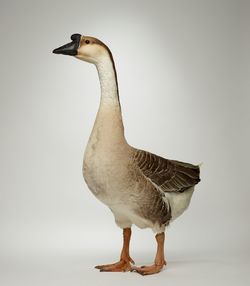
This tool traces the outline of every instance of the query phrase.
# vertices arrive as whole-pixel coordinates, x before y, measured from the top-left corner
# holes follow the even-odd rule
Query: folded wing
[[[143,175],[164,192],[183,192],[193,186],[197,184],[200,180],[200,171],[199,166],[193,165],[188,163],[171,160],[166,159],[146,151],[142,150],[135,149],[134,161],[142,173]]]

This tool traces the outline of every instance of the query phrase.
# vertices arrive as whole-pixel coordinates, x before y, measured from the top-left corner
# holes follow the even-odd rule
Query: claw
[[[134,260],[130,258],[129,262],[130,261],[134,266],[135,264]]]

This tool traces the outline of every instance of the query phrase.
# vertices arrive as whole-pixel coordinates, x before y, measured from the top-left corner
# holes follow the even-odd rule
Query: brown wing
[[[148,152],[141,150],[136,149],[134,157],[135,162],[145,177],[149,179],[162,190],[165,192],[183,192],[189,188],[197,184],[200,180],[199,176],[200,172],[199,167],[191,164],[172,160],[169,160]]]

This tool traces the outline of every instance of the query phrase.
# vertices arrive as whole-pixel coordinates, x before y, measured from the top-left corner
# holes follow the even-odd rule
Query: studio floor
[[[26,285],[24,286],[34,285],[38,286],[43,285],[63,286],[70,285],[74,286],[87,285],[141,285],[169,285],[173,286],[178,285],[228,285],[237,285],[241,286],[250,285],[250,274],[249,276],[250,263],[246,254],[242,253],[226,253],[222,251],[196,252],[181,251],[183,252],[168,251],[168,265],[160,274],[149,276],[142,276],[136,273],[101,273],[93,267],[95,264],[115,261],[117,256],[109,251],[104,250],[98,254],[89,252],[72,250],[71,251],[32,253],[15,256],[11,255],[5,255],[1,258],[0,277],[0,284],[3,286]],[[144,255],[139,253],[136,257],[137,264],[146,264],[151,262],[148,255]]]

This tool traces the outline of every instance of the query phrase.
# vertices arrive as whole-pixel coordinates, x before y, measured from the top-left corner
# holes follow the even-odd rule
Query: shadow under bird
[[[198,166],[183,162],[163,158],[149,152],[135,148],[129,145],[125,139],[118,88],[116,71],[114,61],[110,49],[102,42],[96,38],[73,33],[71,37],[71,42],[54,50],[53,53],[73,56],[81,60],[94,64],[98,72],[101,89],[101,98],[99,108],[91,134],[85,151],[83,165],[83,176],[91,192],[102,202],[109,207],[113,214],[117,225],[123,230],[123,245],[119,261],[117,263],[95,266],[102,271],[120,272],[129,271],[134,271],[144,275],[159,273],[166,263],[164,252],[165,229],[172,221],[178,217],[188,208],[195,186],[200,180],[199,176],[200,171]],[[156,235],[157,249],[156,255],[153,265],[136,267],[129,253],[129,246],[131,234],[131,228],[133,224],[141,228],[151,228]]]

